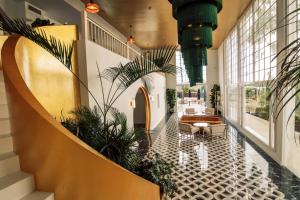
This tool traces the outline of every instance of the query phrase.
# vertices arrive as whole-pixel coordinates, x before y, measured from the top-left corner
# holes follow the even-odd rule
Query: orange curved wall
[[[55,192],[55,200],[160,200],[160,194],[158,186],[142,178],[135,175],[107,159],[85,144],[59,124],[43,107],[33,95],[27,86],[20,73],[14,56],[17,51],[16,46],[19,38],[15,37],[10,37],[5,43],[2,50],[3,65],[12,129],[15,151],[19,155],[22,170],[34,174],[37,189],[42,191]]]
[[[65,116],[78,105],[80,105],[80,98],[79,83],[65,66],[56,59],[49,53],[33,42],[25,38],[20,38],[19,42],[18,42],[15,54],[16,61],[23,78],[33,94],[47,111],[54,117],[60,121],[61,113],[62,111]],[[71,44],[77,41],[77,31],[75,25],[66,25],[62,26],[47,26],[40,28],[44,30],[47,35],[51,35],[63,42],[67,44]],[[77,50],[75,47],[72,59],[73,72],[78,75],[77,56]]]

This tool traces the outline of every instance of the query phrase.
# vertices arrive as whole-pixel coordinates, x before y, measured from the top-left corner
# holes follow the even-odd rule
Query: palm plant
[[[100,80],[102,90],[103,102],[103,113],[105,117],[105,115],[121,95],[134,83],[142,78],[143,82],[148,89],[151,84],[149,80],[149,75],[152,73],[163,73],[176,74],[176,66],[169,64],[178,46],[168,46],[158,49],[148,50],[146,55],[142,55],[138,57],[132,61],[124,65],[120,64],[118,67],[114,67],[106,69],[101,74],[98,67],[98,76]],[[104,94],[102,78],[104,78],[110,82],[110,88],[107,94]]]
[[[167,195],[172,196],[177,189],[177,185],[172,181],[170,181],[171,179],[172,165],[171,165],[162,159],[160,155],[156,153],[156,154],[152,155],[148,155],[150,156],[142,162],[141,163],[135,170],[137,174],[148,180],[152,181],[152,182],[157,184],[160,185],[162,191]]]
[[[0,30],[7,32],[10,34],[16,34],[27,38],[46,50],[56,58],[71,71],[71,72],[87,90],[97,105],[105,120],[110,109],[120,96],[134,83],[141,78],[147,89],[150,88],[149,74],[157,72],[158,73],[165,73],[176,74],[176,67],[170,63],[171,60],[178,46],[167,46],[157,49],[148,50],[146,54],[138,57],[125,65],[121,64],[119,66],[106,69],[103,73],[101,73],[98,66],[98,78],[99,76],[102,92],[102,105],[96,100],[95,95],[89,90],[87,86],[72,70],[72,62],[73,44],[65,44],[52,36],[48,36],[42,29],[34,29],[23,20],[21,19],[12,19],[9,17],[2,11],[0,14]],[[104,93],[103,83],[103,79],[110,81],[111,85],[107,94]]]
[[[128,129],[127,124],[126,114],[120,113],[117,109],[113,108],[109,111],[113,117],[107,120],[107,124],[105,127],[102,116],[96,106],[93,110],[86,107],[80,107],[71,112],[74,117],[66,118],[62,118],[62,125],[64,126],[82,140],[103,155],[127,169],[140,176],[156,184],[160,185],[162,191],[168,195],[172,195],[177,189],[176,184],[171,179],[172,165],[163,160],[158,154],[148,156],[145,160],[139,155],[138,144],[142,139],[144,135],[143,129]]]
[[[83,106],[72,111],[73,118],[62,119],[62,124],[74,134],[88,144],[93,148],[115,162],[132,171],[133,171],[142,163],[136,147],[141,138],[143,131],[137,129],[132,130],[127,127],[127,120],[125,115],[117,111],[113,106],[114,104],[129,87],[140,79],[150,90],[151,87],[149,75],[152,73],[165,73],[176,74],[176,66],[169,64],[176,50],[177,46],[168,46],[157,49],[149,50],[146,55],[142,55],[125,65],[121,64],[119,66],[110,68],[100,72],[97,64],[99,83],[100,81],[101,91],[102,103],[98,102],[93,93],[89,89],[85,83],[72,71],[72,63],[71,61],[73,49],[73,44],[66,45],[52,36],[47,36],[43,30],[39,29],[34,29],[30,26],[26,24],[24,20],[10,18],[2,11],[0,14],[0,29],[11,34],[15,34],[23,36],[34,42],[49,52],[70,70],[70,71],[86,89],[96,103],[96,107],[92,110]],[[110,87],[106,94],[103,83],[104,79],[110,82]],[[153,162],[156,168],[160,165],[166,166],[166,163],[158,162]],[[170,172],[171,171],[162,171],[162,177],[167,177]],[[165,184],[161,184],[162,187],[172,185],[171,179],[166,179],[171,183]],[[160,181],[166,182],[165,178]],[[108,116],[110,113],[110,119]]]
[[[277,120],[279,116],[282,111],[288,104],[294,100],[296,96],[300,93],[300,67],[299,62],[300,56],[299,51],[300,53],[300,38],[297,38],[284,47],[273,59],[278,59],[280,66],[280,70],[276,77],[272,80],[267,83],[268,92],[267,99],[272,100],[270,105],[272,109],[272,113],[275,121]],[[297,109],[300,105],[300,102],[296,102],[296,103],[289,115],[288,122],[289,122],[291,118]],[[296,9],[287,15],[282,21],[286,21],[287,18],[294,14],[298,14],[300,9]],[[283,28],[287,26],[285,25],[278,28]]]
[[[83,141],[103,155],[115,162],[128,169],[132,171],[136,166],[139,161],[137,149],[138,144],[142,138],[144,134],[142,129],[129,129],[127,126],[127,120],[125,114],[119,112],[116,108],[111,109],[112,119],[107,121],[107,127],[105,128],[101,114],[97,108],[91,109],[87,107],[79,107],[72,111],[71,110],[72,117],[68,118],[62,117],[62,125],[64,126]]]

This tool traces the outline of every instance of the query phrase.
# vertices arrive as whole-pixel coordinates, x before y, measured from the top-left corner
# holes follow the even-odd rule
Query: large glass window
[[[240,47],[240,51],[242,74],[242,80],[244,83],[248,83],[253,82],[254,78],[254,74],[253,55],[253,19],[252,8],[251,6],[242,18],[241,17],[240,30],[240,43],[241,43]]]
[[[244,128],[251,132],[252,133],[262,141],[267,144],[269,144],[270,134],[269,116],[270,116],[269,106],[269,102],[267,99],[268,92],[266,88],[265,87],[247,86],[244,88],[245,104],[245,108],[243,124]]]
[[[237,122],[238,120],[238,89],[238,56],[237,58],[238,52],[237,31],[237,29],[234,29],[227,39],[225,41],[225,52],[224,50],[225,55],[224,57],[226,72],[227,78],[226,76],[227,93],[228,97],[227,102],[227,116],[233,121]]]
[[[273,59],[277,52],[277,34],[276,30],[277,25],[276,12],[276,0],[255,0],[253,5],[254,23],[254,51],[255,73],[255,81],[266,81],[275,77],[276,75],[277,62],[276,59]]]
[[[242,125],[246,129],[262,141],[270,146],[274,143],[272,135],[272,123],[269,116],[270,111],[266,97],[268,90],[264,87],[268,81],[276,76],[277,70],[277,60],[273,58],[277,53],[277,33],[276,29],[277,25],[277,4],[276,0],[254,0],[241,18],[238,24],[224,42],[224,63],[226,74],[226,110],[227,112],[226,117]]]
[[[182,54],[180,51],[176,51],[176,62],[177,70],[176,77],[177,85],[187,85],[189,84],[189,80],[187,75],[186,70],[183,59]]]
[[[177,73],[176,77],[177,85],[189,85],[189,78],[188,78],[186,70],[183,59],[182,54],[180,51],[177,51],[176,54],[176,59]],[[203,66],[203,82],[206,83],[207,77],[207,67],[205,66]]]

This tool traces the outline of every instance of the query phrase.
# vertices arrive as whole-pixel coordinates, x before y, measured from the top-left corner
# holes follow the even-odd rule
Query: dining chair
[[[186,114],[196,114],[196,112],[194,108],[186,108]]]
[[[215,115],[215,109],[213,108],[205,108],[205,114],[210,115]]]
[[[194,138],[194,134],[198,132],[199,132],[199,128],[195,127],[190,124],[186,123],[183,123],[179,122],[179,129],[181,136],[185,135],[189,136],[193,136]]]
[[[213,125],[208,126],[210,127],[205,127],[204,130],[204,132],[208,133],[211,137],[216,136],[220,137],[220,136],[224,138],[227,138],[227,127],[226,129],[227,125],[225,124],[215,124]]]

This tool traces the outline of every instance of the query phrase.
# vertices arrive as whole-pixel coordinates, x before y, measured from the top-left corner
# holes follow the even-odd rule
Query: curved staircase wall
[[[19,50],[18,48],[22,38],[10,36],[6,41],[2,49],[2,62],[6,87],[10,115],[14,146],[16,152],[20,158],[21,170],[34,174],[36,183],[36,187],[38,190],[54,192],[56,200],[91,200],[156,200],[160,199],[160,194],[158,186],[130,172],[109,160],[81,141],[62,126],[43,106],[29,89],[20,72],[16,58],[25,58],[21,56],[15,56]]]

